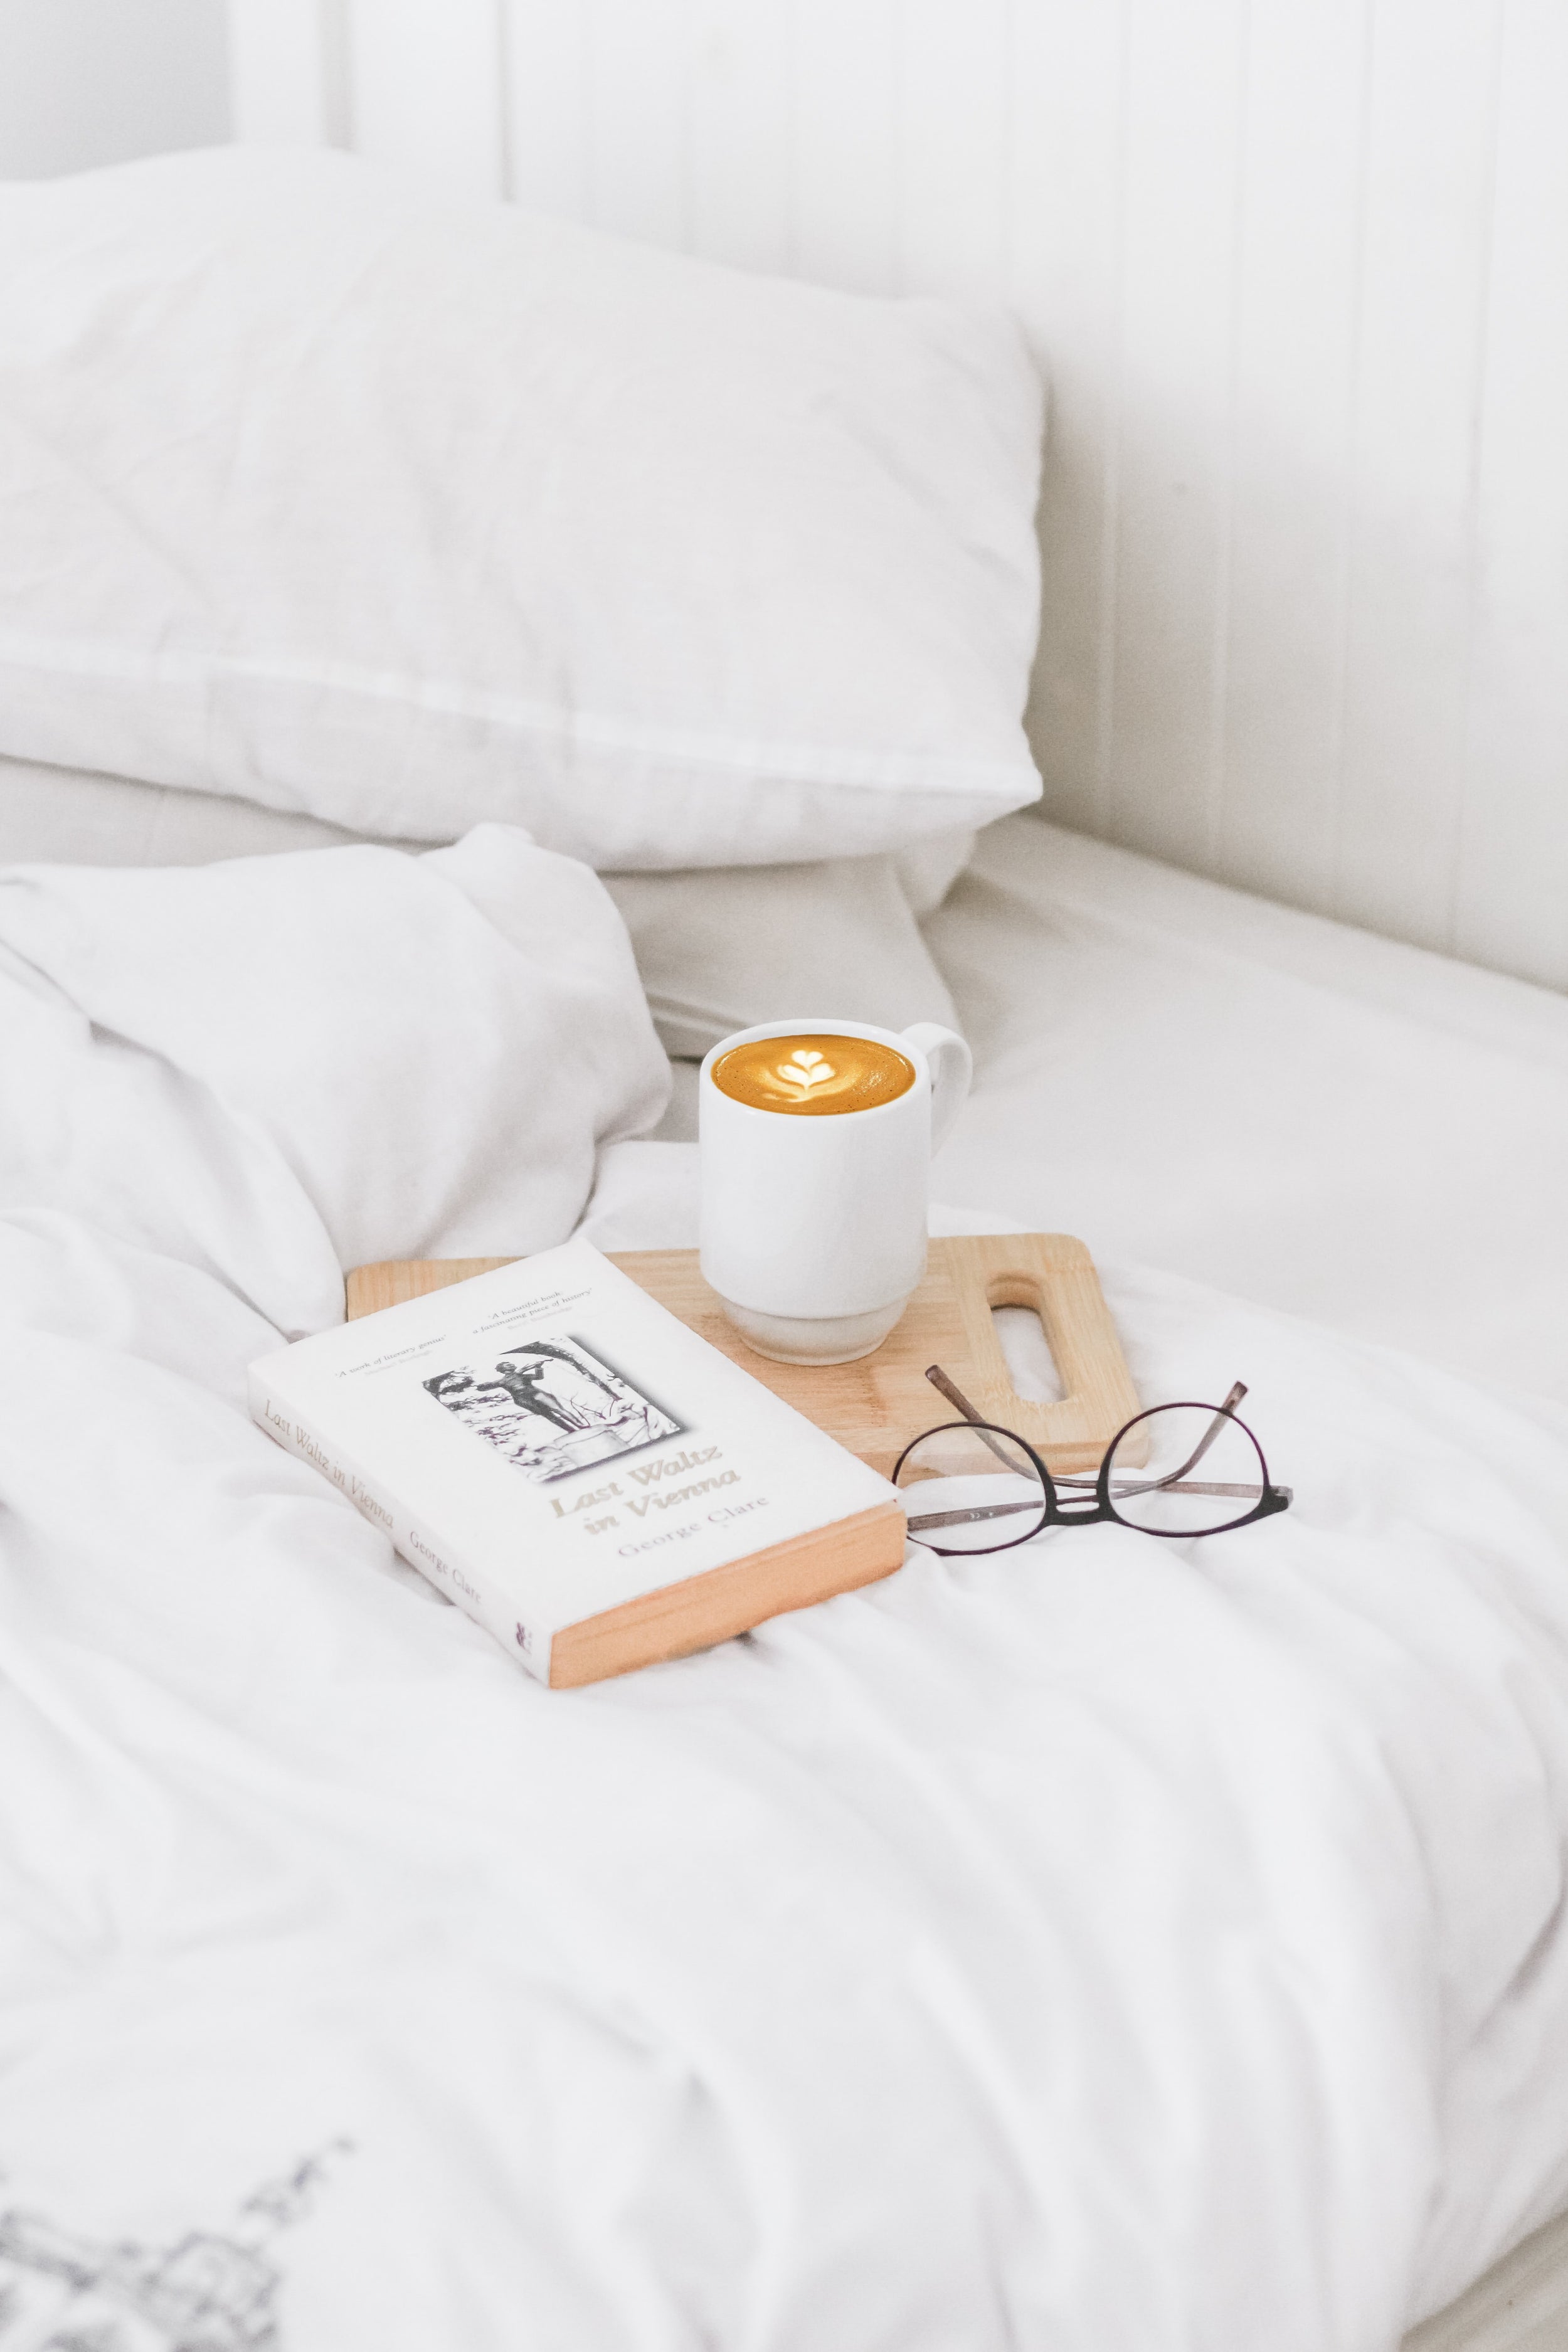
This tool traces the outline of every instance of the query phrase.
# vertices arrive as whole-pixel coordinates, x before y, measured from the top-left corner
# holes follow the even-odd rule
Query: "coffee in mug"
[[[915,1066],[906,1054],[869,1038],[840,1033],[816,1032],[756,1039],[721,1053],[712,1067],[712,1082],[724,1096],[756,1108],[795,1116],[820,1116],[849,1113],[877,1107],[906,1093],[918,1083]]]
[[[897,1034],[858,1023],[794,1023],[760,1025],[722,1041],[704,1060],[699,1085],[702,1271],[731,1320],[758,1352],[779,1360],[823,1364],[848,1361],[872,1352],[895,1325],[925,1271],[929,1160],[966,1097],[971,1069],[969,1049],[956,1034],[928,1023]]]

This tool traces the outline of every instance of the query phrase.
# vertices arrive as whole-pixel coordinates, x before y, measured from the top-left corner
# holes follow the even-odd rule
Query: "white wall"
[[[226,15],[223,0],[0,0],[0,178],[48,176],[172,149],[225,142],[230,131]]]
[[[1003,298],[1024,318],[1055,386],[1042,516],[1047,614],[1030,722],[1052,813],[1072,824],[1288,899],[1568,986],[1568,0],[230,0],[238,135],[336,140],[447,180],[718,257],[871,290],[948,290]]]

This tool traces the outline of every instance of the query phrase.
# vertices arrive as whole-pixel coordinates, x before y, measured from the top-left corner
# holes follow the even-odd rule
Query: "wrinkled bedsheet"
[[[340,850],[168,877],[31,870],[0,880],[0,2348],[47,2341],[413,2352],[721,2346],[765,2352],[1050,2347],[1053,2352],[1382,2352],[1568,2195],[1568,1951],[1561,1909],[1568,1794],[1568,1418],[1168,1276],[1110,1271],[1106,1288],[1146,1398],[1219,1396],[1236,1378],[1292,1512],[1227,1538],[1178,1545],[1101,1527],[963,1563],[914,1556],[896,1577],[700,1656],[575,1694],[543,1691],[393,1558],[384,1538],[245,1417],[247,1360],[341,1313],[341,1267],[362,1258],[543,1247],[580,1222],[608,1247],[690,1239],[691,1153],[642,1141],[668,1083],[613,908],[585,872],[495,828],[431,858]]]

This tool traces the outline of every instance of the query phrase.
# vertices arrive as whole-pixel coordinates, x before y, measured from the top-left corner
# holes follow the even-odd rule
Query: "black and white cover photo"
[[[544,1483],[683,1433],[680,1423],[570,1335],[551,1335],[510,1348],[488,1365],[457,1367],[424,1380],[426,1392],[535,1483]]]

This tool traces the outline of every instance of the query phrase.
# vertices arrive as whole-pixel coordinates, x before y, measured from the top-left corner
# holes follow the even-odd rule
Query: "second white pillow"
[[[1016,328],[1004,313],[859,298],[731,271],[513,210],[455,205],[345,156],[232,150],[158,159],[70,180],[0,186],[0,752],[240,796],[380,836],[447,837],[495,817],[596,866],[651,868],[796,861],[881,851],[1022,805],[1039,792],[1020,723],[1037,622],[1034,508],[1042,389]]]

